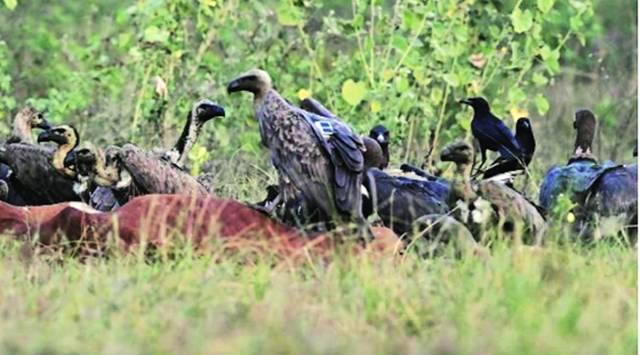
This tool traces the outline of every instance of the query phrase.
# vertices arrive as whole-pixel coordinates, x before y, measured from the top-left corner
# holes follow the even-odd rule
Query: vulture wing
[[[53,156],[53,151],[41,146],[29,144],[16,143],[0,146],[0,162],[8,165],[12,172],[10,177],[11,185],[23,198],[26,205],[37,205],[50,204],[68,201],[80,201],[79,196],[73,191],[74,180],[58,172],[50,163]]]
[[[120,150],[118,154],[120,160],[124,167],[130,174],[137,189],[142,194],[174,194],[178,193],[187,194],[207,194],[206,188],[200,184],[197,180],[182,170],[177,169],[168,162],[164,161],[145,151],[131,144],[126,144]]]

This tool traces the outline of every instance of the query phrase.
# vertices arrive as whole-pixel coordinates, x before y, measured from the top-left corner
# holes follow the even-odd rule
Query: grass
[[[146,262],[133,255],[116,256],[109,259],[49,261],[42,257],[24,257],[17,243],[3,241],[0,253],[0,353],[211,353],[511,353],[592,354],[637,352],[636,250],[603,243],[591,248],[553,243],[544,249],[513,247],[500,242],[494,246],[489,259],[440,257],[424,260],[408,255],[397,257],[357,255],[341,250],[331,262],[315,262],[296,266],[266,258],[250,261],[237,256],[219,260],[195,256],[187,250],[174,259]]]

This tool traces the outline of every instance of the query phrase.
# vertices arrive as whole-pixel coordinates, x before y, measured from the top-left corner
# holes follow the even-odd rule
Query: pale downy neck
[[[453,207],[457,201],[461,200],[466,203],[471,200],[475,199],[477,196],[471,183],[471,175],[472,165],[467,162],[456,162],[456,177],[451,184],[448,204]]]
[[[76,177],[76,172],[69,168],[64,166],[64,161],[67,155],[74,147],[74,143],[69,143],[58,146],[53,155],[52,164],[55,169],[60,172],[67,176],[72,177]]]
[[[12,136],[19,138],[21,142],[26,143],[33,144],[33,140],[31,134],[32,127],[27,116],[19,113],[15,119],[13,125]]]

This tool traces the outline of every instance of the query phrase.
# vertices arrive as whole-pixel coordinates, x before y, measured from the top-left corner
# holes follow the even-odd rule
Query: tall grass
[[[636,353],[637,349],[636,252],[603,243],[593,247],[553,244],[544,249],[513,247],[501,242],[494,246],[491,257],[457,259],[444,256],[422,261],[409,254],[403,257],[384,257],[354,254],[345,249],[339,251],[331,262],[316,262],[295,266],[268,258],[248,261],[237,256],[220,260],[195,256],[187,249],[177,258],[150,262],[132,255],[82,262],[72,259],[59,263],[30,257],[16,244],[4,241],[0,249],[0,353],[59,353],[279,353],[545,353],[568,354]]]

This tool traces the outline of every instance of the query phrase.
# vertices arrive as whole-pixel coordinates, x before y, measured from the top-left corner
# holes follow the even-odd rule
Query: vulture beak
[[[206,111],[208,117],[225,117],[226,113],[223,107],[215,104],[206,104],[201,107]]]
[[[66,169],[75,165],[76,155],[76,151],[75,149],[65,155],[67,156],[65,157],[63,165]]]
[[[383,134],[378,134],[376,138],[377,142],[381,144],[385,144],[386,142],[386,140]]]
[[[43,117],[38,120],[38,122],[33,126],[36,128],[42,129],[45,130],[50,130],[52,127],[47,120]]]
[[[244,90],[243,89],[243,78],[241,77],[228,82],[227,89],[228,94]]]
[[[37,142],[39,143],[52,141],[60,145],[67,144],[68,142],[65,136],[60,135],[56,132],[51,130],[46,130],[48,131],[43,132],[38,135]]]

